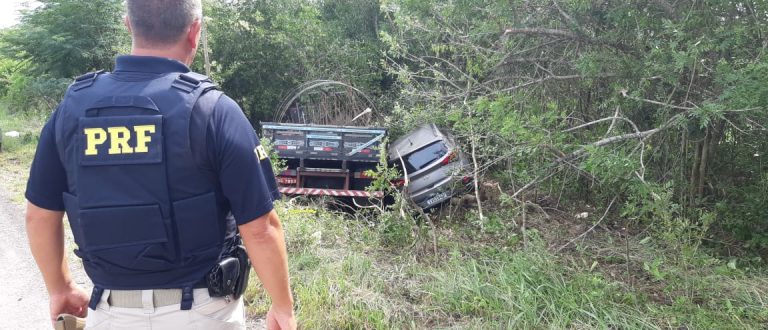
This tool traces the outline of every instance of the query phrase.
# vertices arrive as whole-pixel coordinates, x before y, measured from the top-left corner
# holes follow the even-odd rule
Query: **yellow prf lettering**
[[[134,130],[136,133],[136,142],[135,153],[144,153],[148,152],[147,144],[151,141],[151,136],[147,135],[155,133],[155,125],[140,125],[138,126],[134,126]]]
[[[107,133],[104,129],[100,128],[87,128],[83,130],[86,137],[87,147],[85,151],[85,155],[98,155],[98,150],[95,146],[105,143],[107,139]]]
[[[110,127],[107,129],[109,133],[111,145],[110,149],[108,151],[109,154],[126,154],[133,153],[133,148],[129,146],[128,142],[129,142],[131,135],[130,130],[126,127]]]
[[[118,126],[103,128],[85,128],[84,133],[86,137],[86,146],[85,155],[90,156],[98,155],[99,151],[96,147],[110,140],[110,147],[107,153],[111,155],[137,153],[149,153],[148,145],[152,140],[152,136],[156,131],[156,125],[138,125],[132,127],[132,130],[124,126]],[[137,135],[135,148],[130,145],[130,141],[133,134]]]
[[[263,146],[260,145],[256,147],[255,152],[258,157],[260,161],[268,158],[269,157],[265,150],[264,150]]]

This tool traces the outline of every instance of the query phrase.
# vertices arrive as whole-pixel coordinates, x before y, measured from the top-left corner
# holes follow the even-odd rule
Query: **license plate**
[[[294,185],[297,183],[297,179],[293,178],[278,177],[277,182],[284,185]]]
[[[450,196],[448,192],[441,192],[428,199],[426,202],[426,204],[431,206],[432,205],[445,199]]]

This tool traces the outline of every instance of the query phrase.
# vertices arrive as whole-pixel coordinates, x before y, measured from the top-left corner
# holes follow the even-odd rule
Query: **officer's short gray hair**
[[[184,36],[188,28],[194,20],[202,18],[202,9],[201,0],[127,0],[126,3],[128,19],[131,25],[133,36],[141,41],[154,46],[159,46],[176,43]]]

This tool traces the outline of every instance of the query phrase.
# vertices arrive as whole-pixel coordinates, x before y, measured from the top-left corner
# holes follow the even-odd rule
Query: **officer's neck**
[[[165,49],[147,48],[139,47],[134,45],[131,51],[131,55],[140,56],[150,56],[167,58],[176,60],[188,66],[191,64],[194,53],[186,50],[179,47],[174,47]]]

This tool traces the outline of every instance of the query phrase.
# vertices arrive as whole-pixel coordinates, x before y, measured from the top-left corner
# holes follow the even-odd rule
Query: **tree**
[[[98,0],[90,1],[68,0],[40,0],[40,7],[22,12],[21,23],[6,33],[4,39],[8,46],[5,51],[6,55],[31,63],[28,74],[47,75],[58,78],[70,78],[92,70],[111,68],[114,57],[120,50],[126,51],[128,43],[128,33],[122,25],[123,3],[119,0]]]
[[[214,75],[227,93],[239,102],[252,122],[271,118],[273,112],[287,92],[301,83],[316,79],[330,79],[350,83],[371,94],[380,95],[384,71],[380,64],[380,45],[376,33],[376,23],[378,16],[378,4],[374,1],[333,0],[318,2],[295,0],[249,0],[233,2],[210,2],[206,11],[209,17],[206,23],[210,32],[211,55]]]
[[[122,0],[101,0],[89,1],[67,0],[40,0],[40,6],[34,9],[23,11],[20,24],[2,33],[2,56],[14,64],[3,76],[3,90],[11,111],[23,111],[52,110],[55,106],[73,77],[95,70],[111,68],[114,57],[118,52],[127,50],[128,42],[128,35],[121,23],[123,9]]]

